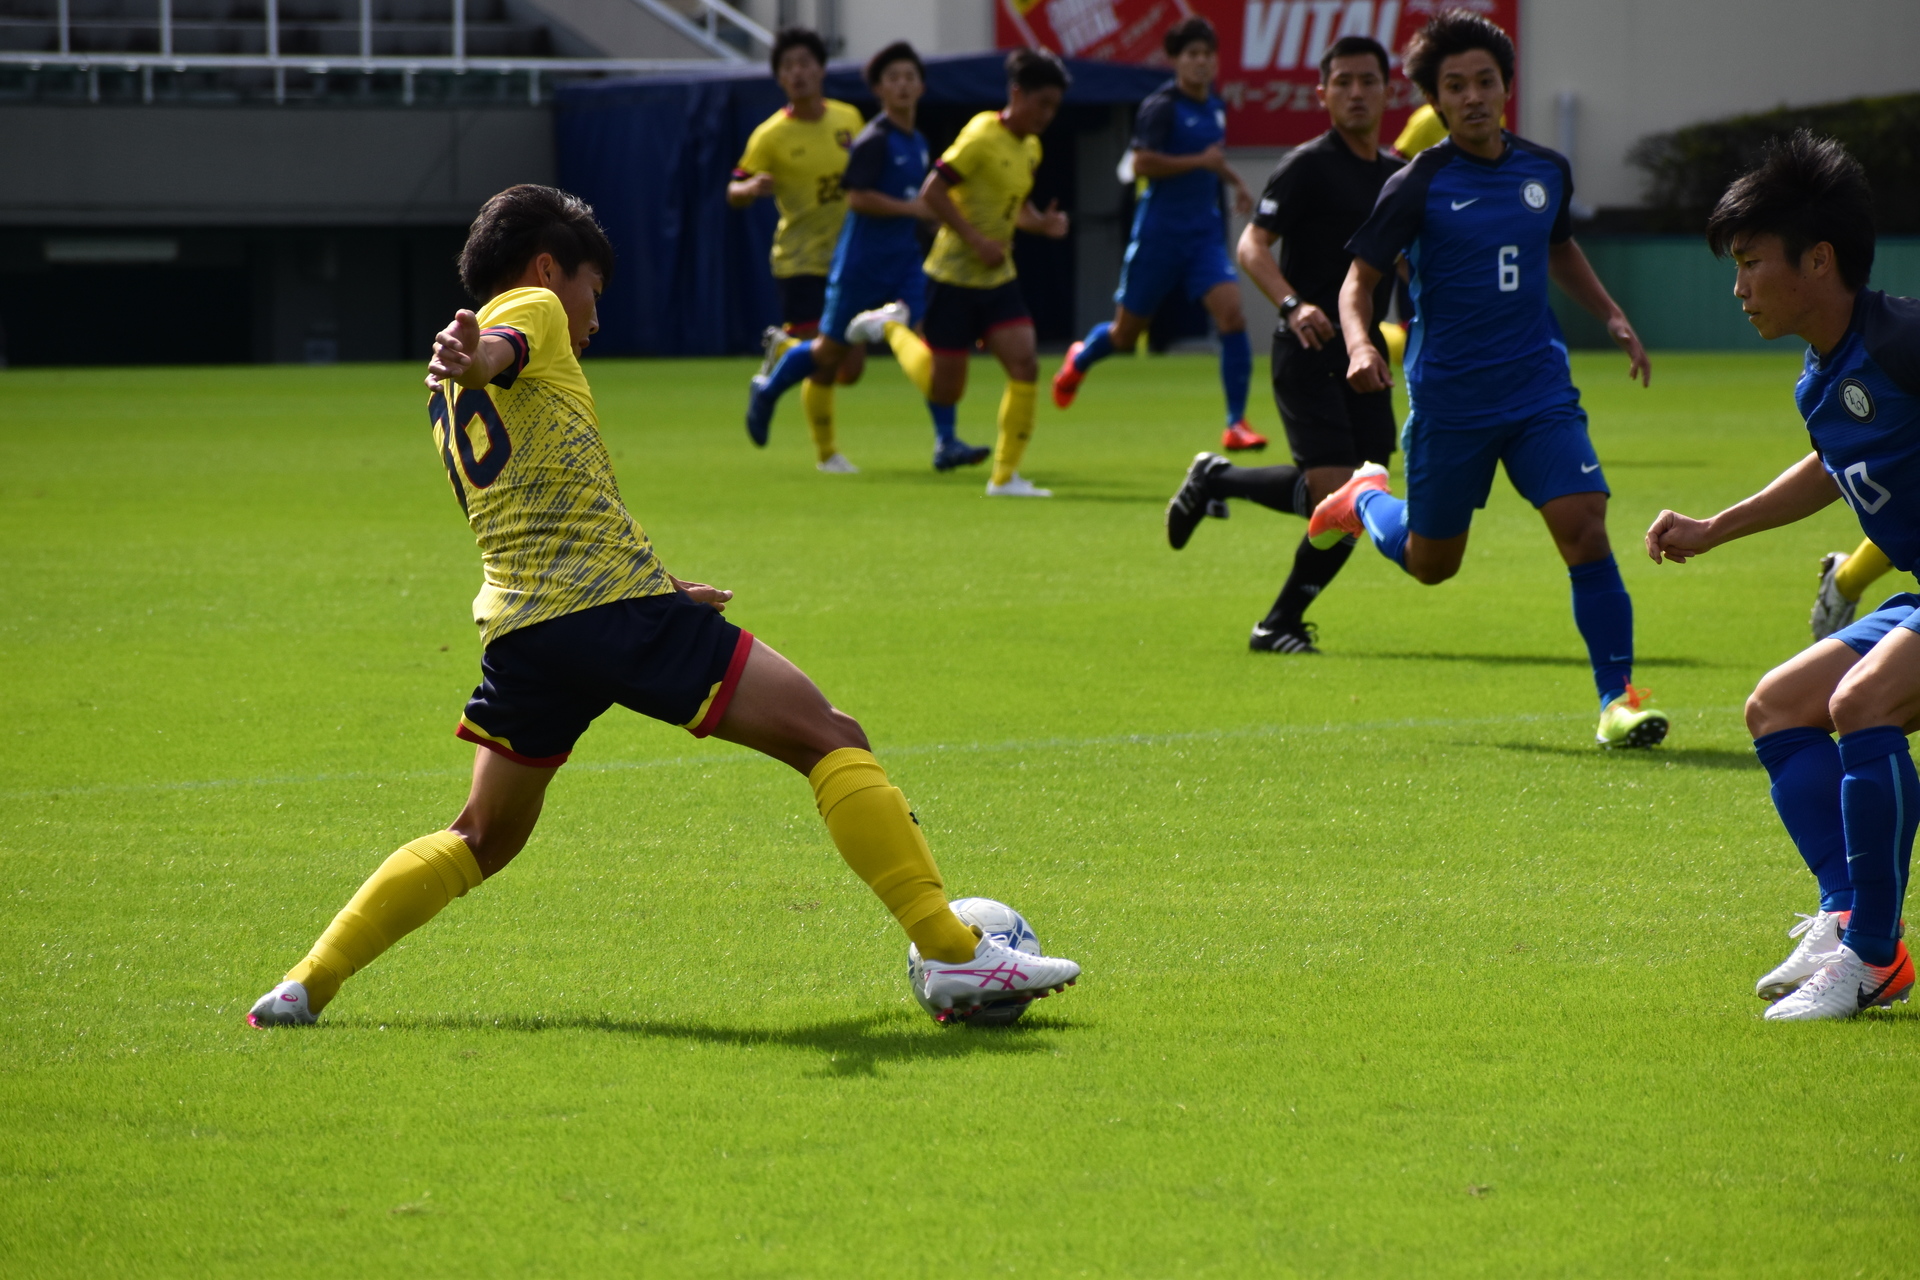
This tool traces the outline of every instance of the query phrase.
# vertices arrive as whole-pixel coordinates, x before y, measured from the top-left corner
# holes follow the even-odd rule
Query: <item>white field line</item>
[[[941,743],[888,747],[878,753],[884,759],[933,755],[1071,751],[1114,746],[1162,746],[1346,733],[1354,734],[1560,723],[1593,719],[1593,713],[1557,712],[1457,718],[1412,718],[1351,722],[1326,722],[1316,725],[1259,725],[1193,732],[1016,739],[990,743]],[[0,792],[0,800],[17,801],[69,796],[179,792],[236,788],[293,787],[344,781],[385,783],[469,776],[471,765],[450,768],[388,772],[351,772],[41,788]],[[741,750],[723,755],[676,756],[637,760],[585,762],[564,766],[567,773],[603,773],[692,766],[704,768],[773,763],[766,757]],[[1671,716],[1737,714],[1740,707],[1668,708]]]

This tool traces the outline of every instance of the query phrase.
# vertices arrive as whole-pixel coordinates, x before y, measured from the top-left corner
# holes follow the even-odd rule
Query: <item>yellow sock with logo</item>
[[[884,327],[885,337],[903,372],[924,398],[930,394],[933,358],[931,350],[920,336],[907,326],[897,322],[888,322]]]
[[[1008,381],[998,411],[998,436],[991,479],[994,484],[1005,484],[1018,469],[1033,430],[1036,393],[1036,383]]]
[[[834,418],[834,388],[832,384],[818,384],[810,378],[802,382],[802,404],[816,450],[818,461],[825,462],[837,452]]]
[[[286,980],[301,982],[308,991],[310,1007],[316,1014],[332,1000],[345,980],[369,964],[403,936],[425,924],[450,902],[482,883],[482,873],[465,841],[449,830],[416,839],[392,854],[364,883],[313,946],[308,956],[286,975]]]
[[[892,785],[872,753],[845,747],[824,756],[809,774],[818,807],[832,839],[849,866],[864,880],[897,919],[924,957],[953,962],[969,959],[976,953],[977,937],[949,908],[944,886],[924,836],[902,793]]]
[[[1861,542],[1835,574],[1835,586],[1849,600],[1857,602],[1872,583],[1891,570],[1892,566],[1886,555],[1869,538]]]

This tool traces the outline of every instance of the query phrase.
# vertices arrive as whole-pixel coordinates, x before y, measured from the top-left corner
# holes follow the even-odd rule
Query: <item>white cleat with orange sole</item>
[[[317,1021],[317,1016],[310,1008],[308,992],[302,983],[295,981],[284,981],[260,998],[247,1015],[248,1024],[255,1027],[290,1025],[311,1025]]]
[[[962,1009],[1025,994],[1041,997],[1075,983],[1082,972],[1078,964],[1065,958],[1036,955],[1010,948],[989,935],[981,937],[973,957],[965,961],[948,962],[918,957],[914,979],[924,1003],[940,1010]]]
[[[1771,1001],[1790,995],[1823,967],[1828,954],[1835,950],[1850,918],[1850,911],[1830,912],[1822,910],[1810,916],[1802,914],[1798,923],[1788,931],[1788,936],[1798,938],[1798,944],[1785,960],[1756,983],[1756,996]]]
[[[1356,499],[1366,491],[1389,491],[1388,468],[1376,463],[1368,463],[1356,470],[1348,481],[1317,504],[1309,519],[1307,538],[1314,547],[1324,550],[1334,546],[1347,536],[1365,537],[1366,530],[1356,506]]]

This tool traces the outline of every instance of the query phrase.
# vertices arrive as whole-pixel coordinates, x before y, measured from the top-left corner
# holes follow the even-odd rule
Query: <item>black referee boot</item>
[[[1251,651],[1293,654],[1317,654],[1321,652],[1313,642],[1317,637],[1317,626],[1312,622],[1300,619],[1280,620],[1269,618],[1254,627],[1249,640],[1249,647]]]

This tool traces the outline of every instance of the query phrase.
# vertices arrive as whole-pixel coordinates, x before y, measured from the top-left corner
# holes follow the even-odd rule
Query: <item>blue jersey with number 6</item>
[[[1348,243],[1348,250],[1385,275],[1403,253],[1411,268],[1410,288],[1415,308],[1404,364],[1413,411],[1423,428],[1468,428],[1521,420],[1556,407],[1577,405],[1563,338],[1548,304],[1549,249],[1570,239],[1571,174],[1564,156],[1503,131],[1506,147],[1499,160],[1487,161],[1444,141],[1420,153],[1386,182],[1370,216]]]
[[[1823,359],[1810,348],[1794,394],[1815,449],[1868,536],[1900,571],[1913,571],[1920,558],[1920,300],[1864,290],[1857,295],[1849,328],[1841,342]]]

